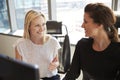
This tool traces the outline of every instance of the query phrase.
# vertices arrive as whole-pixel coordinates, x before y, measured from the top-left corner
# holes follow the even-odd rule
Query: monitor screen
[[[17,60],[4,55],[0,55],[0,80],[39,80],[39,69],[37,65],[31,65],[24,62],[20,61]]]
[[[50,34],[62,34],[62,22],[52,21],[47,21],[46,23],[47,29],[47,33]]]

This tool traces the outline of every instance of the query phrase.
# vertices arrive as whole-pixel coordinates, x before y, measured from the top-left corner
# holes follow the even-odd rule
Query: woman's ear
[[[98,22],[97,26],[99,27],[103,27],[103,24],[99,24]]]

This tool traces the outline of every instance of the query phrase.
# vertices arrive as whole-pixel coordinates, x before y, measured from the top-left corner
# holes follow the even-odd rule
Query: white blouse
[[[24,61],[28,63],[38,65],[39,67],[40,78],[46,77],[50,77],[56,75],[57,73],[57,69],[56,69],[52,71],[48,70],[48,67],[50,63],[58,53],[58,49],[59,49],[61,48],[59,43],[56,38],[55,38],[51,36],[50,36],[49,40],[43,45],[38,45],[33,43],[31,40],[22,38],[18,39],[16,43],[15,42],[15,47],[17,47],[17,49],[20,55],[22,56],[23,60]]]

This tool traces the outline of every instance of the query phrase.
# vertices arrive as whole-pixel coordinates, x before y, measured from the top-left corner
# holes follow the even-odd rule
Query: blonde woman
[[[58,50],[60,49],[60,45],[58,41],[53,37],[47,34],[46,33],[46,23],[45,16],[40,12],[33,10],[29,10],[31,11],[28,11],[25,17],[24,28],[24,33],[23,38],[20,38],[20,39],[16,41],[15,46],[16,44],[15,49],[16,60],[17,59],[18,59],[26,62],[32,64],[37,64],[39,66],[40,74],[40,78],[44,80],[60,80],[59,76],[57,72],[57,67],[59,66],[58,55]]]

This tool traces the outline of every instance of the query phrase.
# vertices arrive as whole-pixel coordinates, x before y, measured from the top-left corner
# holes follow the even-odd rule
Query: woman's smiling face
[[[33,36],[36,37],[34,36],[39,37],[43,37],[46,30],[46,25],[45,20],[41,15],[40,17],[36,17],[35,19],[31,21],[30,28],[30,36]]]
[[[82,29],[83,27],[85,31],[85,36],[88,37],[94,37],[97,33],[99,29],[98,28],[99,25],[96,23],[94,21],[89,15],[90,14],[86,13],[84,15],[84,21],[82,25]]]

